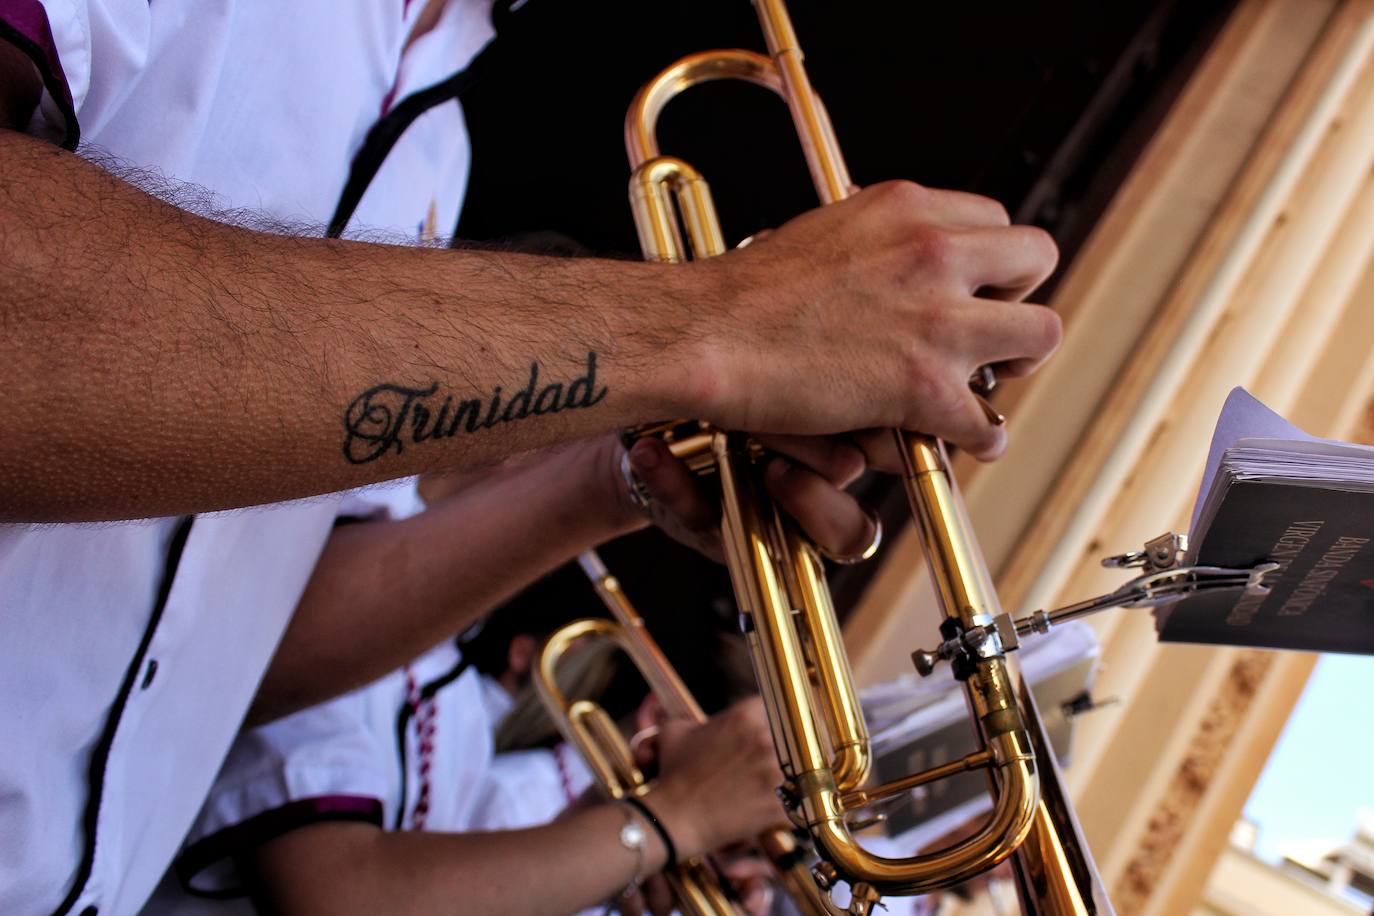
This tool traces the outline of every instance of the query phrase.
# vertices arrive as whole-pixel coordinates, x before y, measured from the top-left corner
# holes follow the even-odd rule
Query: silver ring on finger
[[[881,545],[883,536],[883,528],[881,520],[876,511],[870,507],[861,504],[862,510],[872,526],[873,533],[869,543],[856,553],[842,554],[835,553],[818,544],[817,548],[822,555],[833,562],[842,565],[852,565],[869,560],[877,553]]]
[[[645,483],[634,471],[631,465],[628,451],[624,451],[620,460],[620,473],[626,485],[628,496],[632,504],[638,508],[647,510],[653,501],[653,497]]]

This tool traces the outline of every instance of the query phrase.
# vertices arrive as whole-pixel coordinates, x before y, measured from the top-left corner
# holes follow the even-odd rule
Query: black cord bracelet
[[[651,825],[655,830],[664,844],[666,852],[665,870],[675,868],[677,864],[677,858],[676,849],[672,839],[664,825],[641,799],[633,795],[627,794],[621,799],[634,807]]]

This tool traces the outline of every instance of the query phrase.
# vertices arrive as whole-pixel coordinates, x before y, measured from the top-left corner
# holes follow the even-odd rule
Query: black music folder
[[[1222,591],[1188,597],[1154,611],[1161,641],[1217,644],[1374,655],[1374,447],[1317,439],[1297,429],[1239,387],[1231,392],[1219,419],[1191,526],[1186,563],[1247,568],[1269,560],[1280,565],[1263,579],[1271,591],[1261,596]]]

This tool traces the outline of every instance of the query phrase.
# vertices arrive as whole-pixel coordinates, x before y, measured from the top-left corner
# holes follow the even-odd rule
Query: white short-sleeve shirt
[[[136,912],[161,877],[200,806],[340,509],[338,496],[208,516],[107,525],[0,525],[0,913],[118,914]],[[219,206],[260,211],[277,220],[322,225],[332,213],[356,149],[386,107],[461,70],[491,37],[487,0],[449,0],[436,27],[406,48],[406,40],[426,0],[178,0],[0,0],[0,36],[30,56],[44,78],[45,94],[28,130],[37,136],[101,150],[132,166],[211,190]],[[399,241],[454,226],[469,166],[465,127],[456,101],[424,113],[379,171],[354,221],[380,228]],[[351,497],[350,513],[406,496],[382,489]]]
[[[578,753],[564,742],[551,749],[541,748],[503,753],[494,757],[486,773],[479,803],[472,813],[473,829],[519,829],[548,823],[573,800],[580,797],[594,785],[593,776]]]
[[[236,741],[177,862],[181,880],[166,879],[143,915],[190,912],[225,915],[247,911],[233,860],[283,833],[322,821],[357,820],[386,829],[416,829],[415,812],[423,784],[428,784],[425,830],[450,832],[515,829],[547,823],[591,783],[591,776],[576,754],[564,748],[494,755],[492,737],[510,702],[498,683],[463,664],[455,645],[446,642],[410,664],[407,670],[397,671],[355,692],[245,732]],[[413,711],[411,683],[433,704],[428,725]],[[420,748],[422,728],[433,748],[427,757]]]
[[[390,829],[411,829],[423,782],[428,780],[428,823],[443,829],[465,829],[480,794],[480,784],[492,755],[492,729],[484,707],[480,674],[461,665],[461,656],[452,643],[444,643],[402,669],[346,695],[245,732],[237,738],[189,836],[179,867],[193,888],[220,893],[239,884],[228,859],[282,833],[322,819],[357,819]],[[409,682],[426,694],[433,720],[416,715],[410,706]],[[420,730],[429,722],[433,744],[428,757],[420,749]]]

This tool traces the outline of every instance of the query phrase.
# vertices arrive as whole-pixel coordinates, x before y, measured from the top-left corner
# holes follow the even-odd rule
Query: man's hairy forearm
[[[654,354],[667,344],[655,319],[667,301],[685,297],[682,272],[631,262],[571,261],[519,255],[423,249],[275,235],[218,223],[166,204],[73,155],[18,134],[0,130],[0,371],[9,404],[0,449],[0,517],[10,521],[87,520],[163,515],[262,503],[335,490],[439,467],[473,467],[514,452],[670,413],[685,381]]]
[[[1007,225],[1005,209],[984,198],[891,181],[790,220],[757,245],[685,267],[417,249],[276,235],[228,226],[160,202],[74,156],[20,135],[0,131],[0,372],[8,400],[0,446],[1,519],[64,520],[156,515],[275,501],[440,467],[470,467],[509,453],[642,421],[682,415],[757,433],[821,434],[892,425],[940,436],[982,458],[996,457],[1006,440],[967,385],[983,364],[1014,375],[1030,372],[1058,345],[1061,327],[1051,311],[1015,302],[1043,279],[1055,263],[1054,245],[1040,230]]]

